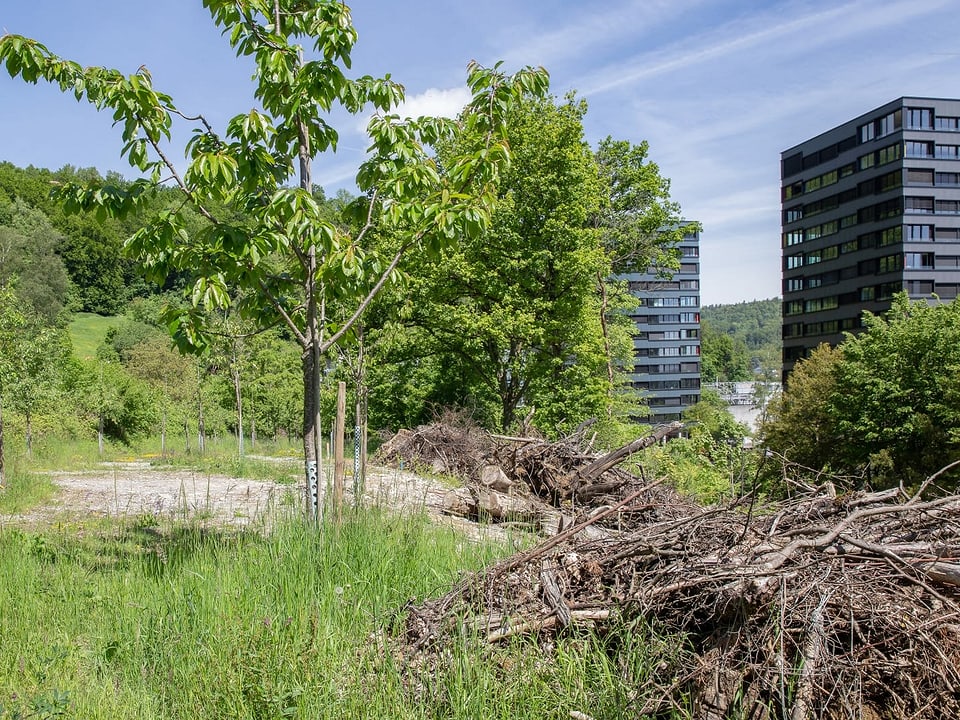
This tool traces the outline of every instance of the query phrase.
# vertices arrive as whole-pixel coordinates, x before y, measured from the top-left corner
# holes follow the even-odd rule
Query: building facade
[[[796,363],[821,343],[838,344],[847,332],[855,332],[861,327],[863,310],[879,313],[889,308],[893,294],[906,290],[911,298],[954,300],[960,287],[960,100],[904,97],[880,107],[781,153],[783,318],[783,369],[785,378]]]
[[[635,326],[634,341],[634,363],[631,386],[641,392],[649,411],[648,415],[637,420],[654,424],[679,420],[683,411],[700,401],[700,269],[699,232],[687,234],[677,246],[681,256],[679,269],[669,278],[659,277],[655,267],[645,272],[622,275],[639,304],[631,316]]]

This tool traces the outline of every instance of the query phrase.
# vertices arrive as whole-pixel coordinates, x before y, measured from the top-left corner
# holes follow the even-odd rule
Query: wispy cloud
[[[913,0],[898,0],[878,7],[877,2],[856,2],[814,10],[792,17],[788,14],[789,4],[764,13],[758,13],[747,21],[739,19],[710,32],[686,38],[682,41],[605,67],[582,78],[576,85],[585,95],[595,95],[678,71],[748,52],[754,57],[757,46],[765,46],[770,54],[764,56],[762,62],[770,63],[772,59],[793,51],[801,59],[808,58],[814,48],[852,36],[867,35],[879,28],[902,24],[914,17],[932,13],[942,8],[953,0],[936,0],[920,3]]]
[[[668,20],[679,17],[710,0],[627,0],[618,4],[608,3],[603,4],[581,3],[566,5],[554,17],[563,17],[564,24],[546,32],[538,32],[536,20],[528,19],[524,22],[512,22],[511,29],[510,48],[501,53],[508,64],[535,63],[551,66],[572,58],[578,58],[595,48],[605,48],[624,39],[634,40],[639,36],[649,33]],[[513,12],[522,12],[519,4]]]

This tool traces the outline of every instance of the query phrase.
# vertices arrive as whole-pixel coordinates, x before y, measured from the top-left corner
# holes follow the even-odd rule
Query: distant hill
[[[707,321],[715,331],[722,332],[742,340],[748,349],[753,351],[773,345],[779,347],[781,343],[782,320],[781,311],[781,302],[779,298],[764,299],[733,304],[707,305],[701,308],[701,319]]]
[[[708,305],[701,308],[701,320],[704,326],[704,337],[711,333],[730,336],[735,344],[747,348],[754,370],[758,367],[779,373],[779,368],[782,346],[782,331],[781,300],[777,298],[731,304]]]

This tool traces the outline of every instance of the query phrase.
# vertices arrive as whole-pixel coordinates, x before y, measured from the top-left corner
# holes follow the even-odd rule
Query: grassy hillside
[[[118,317],[103,316],[93,313],[77,313],[69,326],[69,331],[75,355],[80,358],[96,358],[96,349],[103,341],[109,328],[118,322]]]

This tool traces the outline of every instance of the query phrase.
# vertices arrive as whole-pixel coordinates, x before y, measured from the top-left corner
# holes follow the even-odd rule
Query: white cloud
[[[403,103],[390,112],[402,118],[415,118],[423,116],[454,118],[472,98],[470,91],[465,87],[457,87],[448,89],[430,88],[421,93],[407,97]],[[366,115],[359,119],[355,129],[359,132],[364,133],[372,115]]]
[[[471,92],[465,87],[446,89],[430,88],[419,94],[408,97],[405,102],[394,112],[401,117],[415,118],[422,116],[447,117],[452,118],[456,116],[471,99]]]

